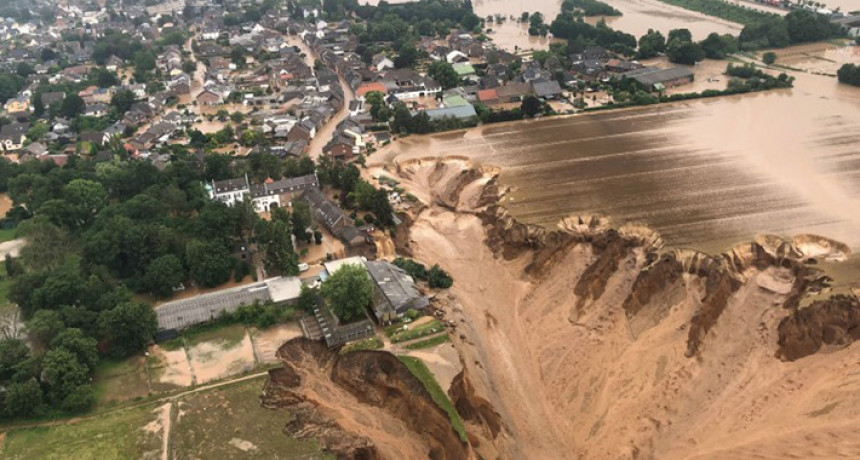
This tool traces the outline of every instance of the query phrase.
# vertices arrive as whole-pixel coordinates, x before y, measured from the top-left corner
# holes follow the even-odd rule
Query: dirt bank
[[[853,415],[860,406],[860,379],[852,375],[860,350],[853,340],[859,325],[856,302],[842,301],[801,310],[798,300],[808,290],[826,289],[827,279],[809,260],[839,258],[844,246],[819,237],[786,240],[768,235],[716,256],[663,248],[659,235],[641,228],[610,229],[603,219],[587,216],[568,218],[554,230],[519,223],[498,206],[487,206],[474,172],[455,172],[464,162],[439,165],[425,161],[399,167],[404,186],[429,205],[413,220],[408,235],[398,239],[419,260],[442,264],[455,278],[454,288],[442,295],[447,316],[457,324],[453,341],[461,355],[471,395],[487,403],[482,410],[457,402],[458,408],[468,422],[487,427],[493,446],[503,458],[719,458],[750,454],[777,457],[798,451],[810,456],[860,455],[860,448],[850,435],[860,424]],[[465,392],[455,378],[451,395]]]
[[[386,352],[354,352],[342,356],[319,343],[300,338],[285,343],[277,352],[285,367],[271,371],[261,399],[265,407],[289,410],[291,417],[284,430],[298,439],[316,439],[320,444],[340,458],[363,459],[400,459],[405,458],[468,459],[468,449],[454,431],[446,413],[435,404],[424,387],[394,355]]]

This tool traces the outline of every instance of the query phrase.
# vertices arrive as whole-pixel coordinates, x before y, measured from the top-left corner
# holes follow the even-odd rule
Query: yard
[[[250,458],[313,459],[331,458],[323,454],[315,442],[298,441],[284,434],[282,430],[290,416],[287,412],[270,410],[261,407],[259,397],[264,381],[262,377],[212,390],[188,395],[178,402],[175,418],[171,432],[172,458],[231,459]]]
[[[425,316],[411,323],[390,326],[385,329],[386,334],[390,338],[392,343],[397,343],[412,340],[431,335],[436,334],[445,330],[441,322],[434,318]]]
[[[8,459],[125,459],[160,458],[163,444],[162,431],[155,429],[160,412],[155,405],[150,404],[91,418],[75,423],[46,427],[16,429],[6,433],[5,444],[0,452],[1,456]]]

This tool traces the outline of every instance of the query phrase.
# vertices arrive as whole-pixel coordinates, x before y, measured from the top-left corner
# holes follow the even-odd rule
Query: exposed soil
[[[299,338],[285,343],[277,352],[285,367],[270,371],[261,401],[265,407],[289,410],[291,418],[284,429],[286,433],[299,439],[315,439],[325,448],[341,458],[366,459],[391,458],[466,459],[469,449],[455,434],[447,415],[433,401],[421,382],[391,353],[376,351],[362,351],[341,355],[326,348],[322,343]]]

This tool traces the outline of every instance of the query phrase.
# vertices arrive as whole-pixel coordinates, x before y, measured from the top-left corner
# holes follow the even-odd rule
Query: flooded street
[[[798,73],[795,89],[527,122],[483,126],[472,130],[399,140],[371,158],[371,162],[395,158],[460,155],[502,168],[501,181],[514,189],[504,204],[521,220],[551,226],[570,214],[601,214],[618,223],[641,222],[659,230],[668,244],[715,252],[764,232],[786,235],[817,233],[846,242],[855,249],[860,247],[860,136],[860,89],[837,84],[834,78]]]

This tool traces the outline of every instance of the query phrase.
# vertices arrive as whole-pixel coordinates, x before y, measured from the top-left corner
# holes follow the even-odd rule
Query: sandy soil
[[[749,272],[747,283],[731,297],[728,306],[706,337],[698,358],[685,358],[687,327],[696,307],[699,278],[685,276],[687,295],[667,309],[665,317],[650,328],[637,328],[635,336],[621,307],[644,260],[641,251],[632,251],[619,263],[620,269],[609,278],[604,295],[580,309],[575,308],[578,299],[571,288],[593,259],[590,245],[576,245],[539,279],[524,278],[524,258],[501,261],[482,243],[486,231],[475,215],[432,207],[420,215],[412,229],[410,246],[419,260],[441,262],[457,281],[448,293],[451,306],[446,313],[457,325],[454,343],[478,392],[488,398],[507,424],[507,432],[494,442],[510,458],[779,458],[791,456],[827,458],[860,456],[860,444],[855,435],[860,423],[855,414],[860,404],[860,381],[855,367],[860,357],[860,344],[789,363],[776,360],[776,325],[786,313],[779,306],[786,296],[758,287],[774,285],[773,272]]]
[[[250,337],[246,332],[241,341],[232,347],[225,348],[223,343],[219,341],[211,341],[198,344],[188,349],[188,355],[195,383],[200,384],[223,378],[251,370],[254,366],[254,349]]]
[[[443,390],[447,393],[455,376],[461,371],[463,366],[460,362],[458,352],[451,343],[444,343],[432,348],[417,350],[411,350],[403,354],[421,359],[433,374]]]
[[[13,257],[17,257],[21,249],[27,242],[23,239],[16,239],[0,243],[0,258],[5,258],[7,253]]]
[[[287,341],[294,338],[302,336],[302,330],[296,322],[280,324],[263,331],[255,329],[251,331],[253,337],[254,351],[257,362],[262,363],[271,363],[278,362],[275,354],[280,346]]]
[[[180,348],[176,350],[169,351],[162,348],[157,345],[153,345],[148,349],[151,365],[149,363],[151,384],[155,386],[161,385],[183,387],[191,386],[193,383],[193,377],[192,372],[188,358],[184,349]]]
[[[7,193],[0,193],[0,218],[5,217],[6,213],[13,207],[13,203],[11,199]]]

